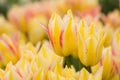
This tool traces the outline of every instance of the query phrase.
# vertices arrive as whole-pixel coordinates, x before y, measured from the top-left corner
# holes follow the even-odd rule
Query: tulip
[[[112,55],[112,51],[111,47],[106,47],[108,48],[104,48],[101,59],[97,65],[93,66],[93,72],[97,72],[94,70],[96,70],[101,66],[103,66],[102,79],[105,80],[110,80],[112,76],[113,77],[115,75],[113,67],[114,66],[113,61]]]
[[[120,56],[120,35],[119,31],[120,29],[119,29],[115,32],[112,42],[113,40],[112,45],[112,50],[113,60],[114,68],[116,71],[116,72],[120,74],[120,58],[119,60]]]
[[[105,24],[109,24],[110,26],[115,28],[120,26],[120,19],[119,21],[120,15],[120,11],[119,10],[115,10],[109,13],[108,14],[107,16],[103,15],[101,16]]]
[[[68,56],[70,55],[77,56],[77,45],[76,38],[77,40],[76,33],[76,27],[71,11],[69,11],[68,10],[67,15],[66,14],[62,20],[61,17],[59,15],[55,14],[53,14],[49,22],[48,28],[48,32],[49,38],[54,49],[56,53],[57,54],[61,56]]]
[[[45,25],[48,23],[46,17],[43,15],[39,15],[41,16],[37,16],[29,20],[28,25],[29,29],[28,27],[28,36],[30,41],[34,44],[35,44],[39,41],[43,41],[42,40],[46,38],[44,37],[47,37],[45,32],[43,28],[39,26],[39,25],[36,20],[37,20],[44,24]],[[39,33],[39,37],[38,35]]]
[[[9,22],[7,20],[6,21],[4,17],[0,15],[0,35],[4,33],[9,35],[13,35],[14,34],[18,31],[15,26],[14,26]]]
[[[42,16],[48,21],[49,18],[53,10],[56,10],[54,9],[55,7],[54,6],[56,5],[55,2],[43,2],[39,3],[27,4],[23,6],[14,6],[9,10],[8,14],[8,18],[11,23],[15,24],[17,28],[23,32],[27,33],[29,28],[28,24],[30,19],[31,19],[38,16]],[[43,6],[44,8],[45,9],[42,8]],[[48,7],[49,5],[49,9]]]
[[[103,75],[102,73],[103,77],[102,76],[103,80],[107,80],[110,79],[110,78],[113,74],[114,70],[113,72],[113,65],[112,58],[112,54],[111,47],[106,48],[103,52],[103,56],[101,61],[100,62],[100,63],[103,67]]]
[[[98,30],[95,29],[95,25],[93,23],[89,28],[86,24],[85,21],[82,20],[80,23],[78,31],[78,55],[81,62],[86,66],[92,66],[98,63],[101,57],[102,51],[104,40],[104,36],[103,31],[102,29]]]
[[[20,57],[19,49],[18,44],[18,36],[12,37],[14,38],[10,38],[6,35],[4,33],[1,37],[0,35],[0,66],[3,67],[1,66],[6,66],[9,61],[12,61],[15,65],[16,62]]]
[[[26,38],[24,34],[17,29],[16,26],[15,26],[6,20],[5,19],[3,16],[0,16],[0,35],[5,34],[7,34],[9,36],[13,36],[17,35],[18,36],[19,34],[19,42],[21,43],[25,43],[26,42]]]
[[[30,41],[35,44],[39,41],[41,41],[46,38],[46,35],[44,30],[40,27],[38,25],[36,22],[36,20],[40,21],[42,24],[46,25],[48,24],[48,20],[50,16],[51,12],[51,11],[53,8],[53,6],[50,6],[54,3],[48,3],[50,4],[46,3],[40,3],[40,6],[39,3],[35,3],[33,4],[29,4],[22,7],[18,6],[14,6],[13,9],[12,7],[8,13],[8,18],[9,22],[10,22],[15,25],[16,25],[17,29],[21,30],[20,31],[25,33],[29,35],[28,36],[29,41]],[[46,6],[46,5],[48,6],[49,4],[49,8],[50,8],[52,9],[48,9]],[[44,9],[40,8],[44,6]],[[39,33],[39,37],[38,35]]]

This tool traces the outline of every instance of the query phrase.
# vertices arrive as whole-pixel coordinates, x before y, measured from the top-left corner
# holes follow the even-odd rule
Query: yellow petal
[[[97,55],[96,50],[98,43],[98,42],[94,36],[92,36],[88,38],[86,42],[87,46],[87,57],[86,55],[87,59],[87,64],[84,65],[88,66],[92,66],[96,64],[97,64],[97,57],[98,53]],[[102,54],[102,53],[101,52],[101,54]]]
[[[76,27],[74,22],[73,17],[70,11],[68,11],[68,14],[63,18],[65,18],[64,22],[65,26],[65,30],[63,34],[63,52],[65,56],[67,56],[71,54],[76,57],[77,56],[76,52],[77,54],[77,47],[76,36],[77,38],[76,33],[78,31],[75,31],[75,27]]]
[[[52,41],[53,39],[52,43],[53,41],[53,46],[57,54],[62,56],[63,55],[62,52],[60,42],[60,36],[62,31],[63,23],[59,15],[55,14],[53,14],[51,19],[50,20],[49,25],[50,33],[51,33],[53,37]]]
[[[80,72],[79,80],[88,80],[89,74],[89,73],[84,67]]]
[[[83,39],[83,38],[79,32],[78,34],[78,55],[81,62],[85,65],[87,64],[87,50],[85,42]]]

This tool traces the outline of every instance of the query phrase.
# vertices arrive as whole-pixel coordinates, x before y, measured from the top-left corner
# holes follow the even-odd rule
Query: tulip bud
[[[113,62],[115,71],[119,74],[120,74],[120,58],[119,60],[120,56],[120,32],[119,34],[120,29],[119,29],[115,32],[112,42],[113,40],[112,44],[112,48]]]
[[[92,24],[90,25],[92,26],[88,27],[84,20],[82,20],[79,25],[78,32],[78,54],[79,58],[83,65],[84,64],[86,66],[92,66],[98,63],[101,57],[103,46],[104,41],[104,37],[103,30],[101,29],[97,29],[96,31],[95,26],[96,25]]]
[[[76,33],[76,27],[71,11],[69,10],[67,14],[67,16],[66,14],[62,20],[61,17],[59,15],[55,14],[53,14],[49,22],[48,29],[48,34],[52,45],[56,53],[61,56],[67,56],[72,55],[76,57],[77,55],[77,45],[76,38],[77,40]]]

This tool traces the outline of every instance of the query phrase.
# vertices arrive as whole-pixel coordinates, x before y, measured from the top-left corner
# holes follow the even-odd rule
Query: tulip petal
[[[85,42],[82,37],[80,33],[78,33],[78,55],[81,62],[85,65],[87,64],[87,50]]]
[[[76,31],[75,30],[75,26],[76,28],[73,18],[72,14],[69,10],[68,13],[69,14],[64,17],[65,29],[65,30],[63,34],[63,52],[65,56],[67,56],[71,54],[74,56],[78,55],[76,53],[77,49],[77,45],[76,38],[78,36],[75,36]]]
[[[52,17],[50,21],[49,28],[50,29],[50,34],[51,34],[51,36],[53,36],[52,38],[53,38],[52,40],[54,40],[52,41],[53,42],[53,46],[55,50],[58,55],[62,56],[63,54],[62,54],[61,45],[60,45],[60,35],[61,35],[61,31],[62,31],[62,26],[64,26],[62,25],[62,21],[59,15],[56,14],[52,15]],[[50,27],[52,27],[50,28]],[[51,29],[51,28],[53,28]]]

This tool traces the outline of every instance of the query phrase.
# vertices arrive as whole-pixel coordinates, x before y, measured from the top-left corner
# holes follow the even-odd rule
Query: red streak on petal
[[[15,46],[18,47],[19,36],[20,36],[18,32],[17,35],[16,33],[13,37],[12,35],[12,41]]]
[[[21,78],[23,78],[23,76],[22,75],[18,69],[16,69],[16,71]]]
[[[51,33],[49,29],[48,31],[48,36],[53,47],[54,47],[53,38],[53,37]]]
[[[2,37],[1,38],[1,39],[7,46],[14,56],[15,54],[16,56],[16,52],[12,46]]]
[[[112,43],[112,55],[115,56],[116,56],[116,52]]]
[[[60,44],[61,48],[63,45],[62,40],[63,42],[63,31],[64,33],[63,29],[60,34]]]
[[[45,30],[48,36],[53,47],[54,47],[53,38],[52,33],[49,28],[48,28],[44,25],[40,23],[36,20],[36,21],[40,26],[41,27]]]
[[[116,63],[113,61],[113,64],[116,71],[119,72],[119,69]]]
[[[40,26],[41,27],[44,29],[47,34],[50,34],[48,32],[48,28],[47,27],[36,20],[36,21]]]

